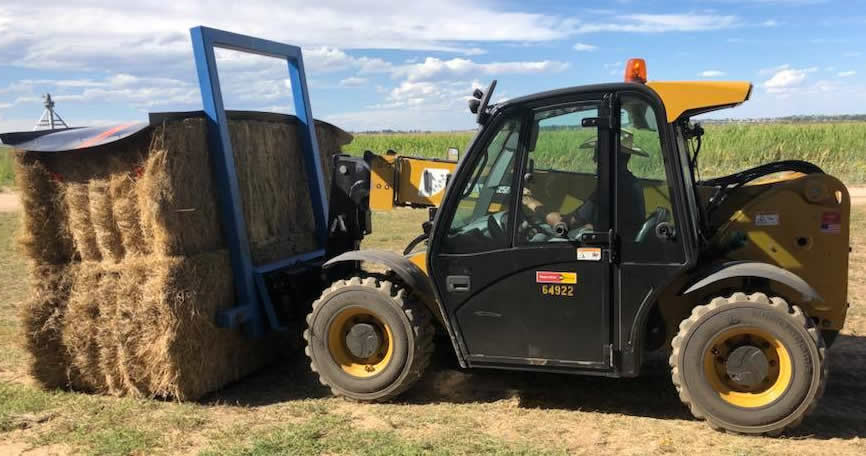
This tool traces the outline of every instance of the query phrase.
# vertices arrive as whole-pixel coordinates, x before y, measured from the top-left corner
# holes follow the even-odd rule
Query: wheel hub
[[[750,345],[746,345],[737,348],[732,351],[726,362],[726,371],[731,380],[747,388],[754,388],[764,383],[769,373],[769,361],[763,350],[757,347]]]
[[[380,350],[382,340],[377,330],[372,324],[366,323],[357,323],[352,326],[345,338],[346,346],[352,355],[360,359],[366,359],[372,356]]]

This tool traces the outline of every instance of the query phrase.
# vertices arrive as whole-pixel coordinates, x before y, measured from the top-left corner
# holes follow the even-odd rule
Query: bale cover
[[[263,366],[281,347],[271,339],[249,340],[237,330],[219,329],[213,323],[217,312],[235,305],[229,254],[223,238],[207,144],[206,123],[202,117],[170,118],[141,134],[97,148],[51,154],[17,151],[16,176],[24,211],[20,246],[30,261],[31,298],[20,307],[26,347],[32,355],[31,374],[44,386],[110,394],[194,400]],[[229,121],[242,203],[254,263],[262,264],[317,248],[311,203],[296,122],[290,117],[246,117]],[[324,177],[329,181],[332,163],[330,157],[352,138],[334,125],[316,121]]]

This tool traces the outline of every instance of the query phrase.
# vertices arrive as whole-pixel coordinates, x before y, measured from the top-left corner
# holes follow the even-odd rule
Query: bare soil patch
[[[20,210],[20,203],[17,192],[8,192],[4,191],[0,193],[0,212],[14,212]]]

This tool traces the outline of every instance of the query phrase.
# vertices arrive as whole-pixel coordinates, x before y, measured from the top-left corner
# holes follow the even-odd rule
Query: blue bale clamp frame
[[[327,226],[327,202],[308,90],[301,51],[299,47],[199,26],[190,30],[204,110],[208,123],[209,145],[224,235],[230,251],[236,298],[236,306],[217,315],[217,324],[222,327],[235,328],[243,324],[246,334],[251,337],[263,336],[269,329],[282,329],[266,287],[264,274],[291,267],[302,268],[303,264],[324,257],[328,235]],[[214,51],[216,47],[266,56],[285,59],[288,66],[296,116],[299,121],[304,163],[308,181],[319,249],[283,259],[267,265],[255,266],[252,261],[228,124],[221,91]]]

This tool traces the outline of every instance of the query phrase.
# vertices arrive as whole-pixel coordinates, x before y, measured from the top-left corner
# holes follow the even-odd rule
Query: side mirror
[[[447,149],[447,159],[451,161],[458,161],[459,159],[459,151],[456,147],[451,147]]]

